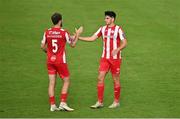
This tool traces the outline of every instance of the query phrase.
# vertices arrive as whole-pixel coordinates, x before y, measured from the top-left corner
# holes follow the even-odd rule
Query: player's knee
[[[120,81],[119,80],[115,80],[114,83],[116,85],[120,85]]]
[[[120,78],[119,79],[120,75],[118,74],[112,74],[113,81],[114,80],[119,80]]]
[[[102,76],[98,76],[98,78],[97,78],[99,83],[103,83],[104,79],[104,77]]]
[[[49,84],[51,86],[55,86],[55,81],[50,81]]]
[[[117,74],[112,76],[114,77],[113,78],[114,82],[119,82],[120,80],[119,75]]]
[[[62,80],[66,83],[70,83],[70,77],[66,77]]]
[[[119,85],[120,85],[120,80],[118,77],[113,79],[114,80],[114,84]]]

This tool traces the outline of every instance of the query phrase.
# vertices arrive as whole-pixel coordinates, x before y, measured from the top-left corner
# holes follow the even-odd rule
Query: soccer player
[[[102,56],[100,62],[98,78],[97,87],[98,100],[95,105],[93,105],[90,107],[94,109],[103,107],[103,103],[104,87],[104,80],[106,75],[110,70],[111,72],[114,83],[114,99],[113,103],[108,107],[111,108],[115,108],[119,106],[120,93],[121,89],[120,82],[120,67],[122,60],[121,55],[121,51],[126,47],[127,43],[127,41],[124,32],[121,27],[115,24],[115,20],[116,16],[115,12],[111,11],[105,11],[105,21],[106,25],[99,28],[95,34],[90,37],[79,37],[80,40],[87,41],[95,41],[97,38],[102,37],[103,43],[103,51]]]
[[[48,90],[50,106],[50,111],[64,110],[68,111],[72,111],[75,109],[70,108],[67,104],[66,102],[68,93],[68,90],[70,82],[70,76],[67,63],[66,62],[66,57],[65,48],[66,42],[70,44],[73,48],[74,47],[78,39],[79,35],[82,31],[82,27],[79,29],[77,30],[76,28],[76,33],[74,36],[70,36],[70,35],[67,31],[62,28],[62,15],[58,13],[54,13],[51,17],[52,22],[54,26],[51,28],[45,31],[43,38],[41,42],[41,47],[44,52],[47,52],[47,66],[49,77],[49,85]],[[59,74],[60,78],[62,78],[63,82],[62,91],[61,89],[60,96],[60,104],[58,108],[56,107],[55,100],[55,96],[54,98],[55,93],[55,89],[57,73]]]

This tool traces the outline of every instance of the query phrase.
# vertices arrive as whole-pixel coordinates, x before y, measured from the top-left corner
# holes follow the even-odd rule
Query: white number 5
[[[52,49],[53,53],[56,53],[58,49],[57,40],[56,39],[52,39],[52,41],[53,51]]]

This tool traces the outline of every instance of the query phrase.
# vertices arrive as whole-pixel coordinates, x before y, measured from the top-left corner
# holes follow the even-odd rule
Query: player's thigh
[[[49,75],[49,80],[56,80],[56,74],[49,74],[48,77]]]
[[[119,83],[120,81],[120,74],[112,74],[112,78],[115,83]]]
[[[51,75],[56,75],[57,74],[57,70],[55,64],[47,63],[48,74]]]
[[[50,74],[48,75],[49,79],[49,85],[54,87],[56,84],[56,74]]]
[[[99,81],[104,81],[105,78],[107,73],[106,71],[99,71],[98,78]]]
[[[57,71],[61,79],[65,80],[69,80],[70,75],[68,65],[65,63],[60,63],[62,64],[58,64],[57,67]]]
[[[110,65],[107,59],[103,59],[103,57],[100,61],[99,70],[100,73],[101,71],[103,75],[104,72],[108,72],[110,67]]]

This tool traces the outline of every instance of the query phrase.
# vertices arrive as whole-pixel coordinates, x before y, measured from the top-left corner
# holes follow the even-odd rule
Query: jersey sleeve
[[[124,32],[120,27],[119,31],[119,35],[121,40],[127,39],[126,38],[126,37]]]
[[[102,27],[101,27],[96,31],[97,32],[93,34],[97,36],[100,37],[102,36]]]
[[[71,44],[72,42],[72,40],[69,33],[66,31],[65,34],[65,38],[67,42],[67,43]]]
[[[45,44],[47,41],[46,36],[46,32],[44,32],[43,37],[41,41],[42,44]]]

